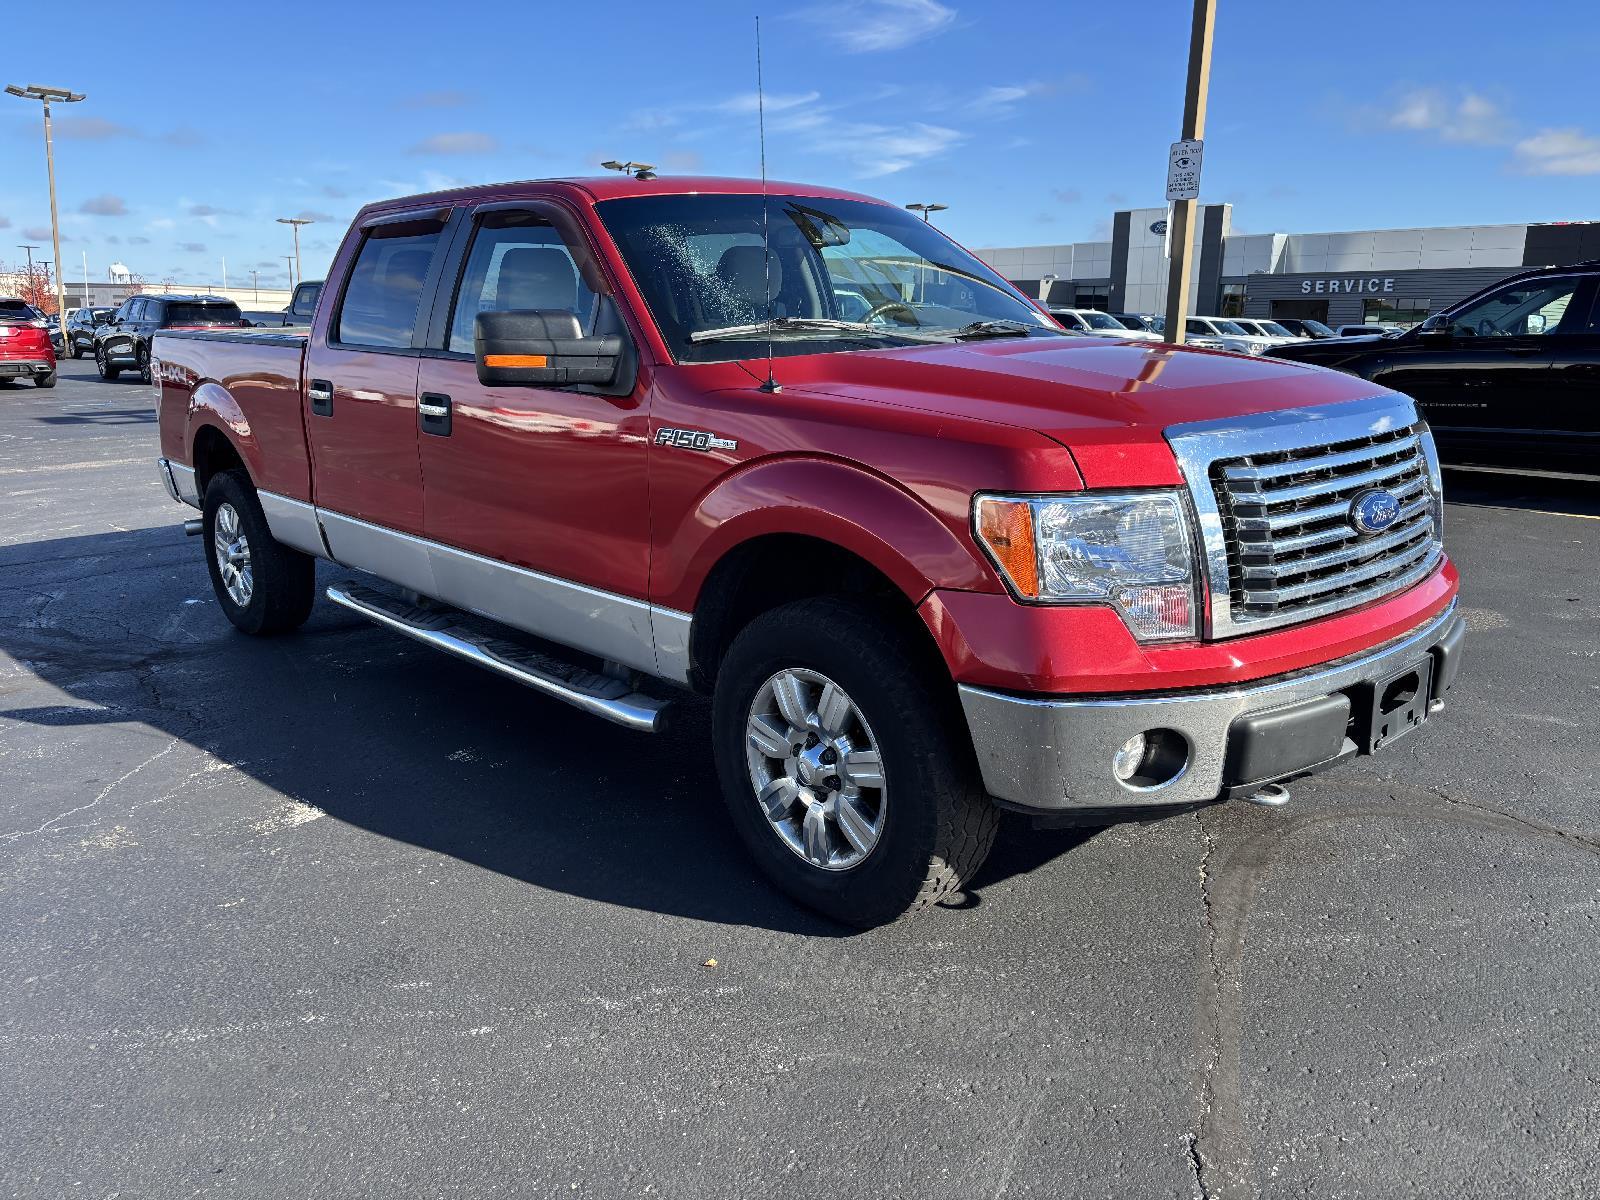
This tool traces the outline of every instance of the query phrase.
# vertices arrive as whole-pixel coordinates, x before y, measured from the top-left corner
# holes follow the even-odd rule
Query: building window
[[[1223,284],[1219,315],[1226,318],[1239,317],[1244,316],[1246,285],[1241,283]]]
[[[1073,303],[1075,308],[1103,311],[1109,311],[1109,297],[1107,293],[1102,291],[1077,291]]]
[[[1430,301],[1426,299],[1369,299],[1363,301],[1364,313],[1363,322],[1367,324],[1391,324],[1408,328],[1421,322],[1429,315]]]

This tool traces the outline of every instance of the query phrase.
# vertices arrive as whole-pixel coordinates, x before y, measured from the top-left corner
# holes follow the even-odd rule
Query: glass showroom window
[[[1226,318],[1241,317],[1245,315],[1244,308],[1245,300],[1246,284],[1223,284],[1219,315]]]

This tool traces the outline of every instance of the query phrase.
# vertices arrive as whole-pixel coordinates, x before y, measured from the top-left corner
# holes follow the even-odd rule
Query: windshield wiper
[[[688,335],[687,342],[698,343],[719,340],[757,338],[790,332],[835,332],[857,334],[877,338],[902,338],[919,341],[943,341],[942,337],[903,331],[881,326],[829,318],[778,317],[768,321],[696,331]]]
[[[1006,320],[978,320],[955,331],[953,336],[960,339],[1003,336],[1030,336],[1030,328],[1021,322]]]

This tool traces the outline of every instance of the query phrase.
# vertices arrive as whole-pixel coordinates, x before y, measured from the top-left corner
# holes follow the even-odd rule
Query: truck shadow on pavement
[[[655,737],[622,730],[388,633],[323,602],[300,632],[273,639],[250,639],[233,630],[216,606],[196,543],[168,526],[0,547],[0,648],[59,694],[43,705],[0,704],[0,720],[56,729],[138,721],[205,751],[284,796],[365,830],[470,863],[541,888],[601,902],[702,920],[820,936],[848,936],[856,932],[796,907],[759,876],[725,817],[709,749],[709,705],[693,697],[680,704],[671,730]],[[1034,869],[1092,835],[1093,830],[1037,832],[1008,817],[993,856],[962,903],[977,903],[977,889]],[[321,563],[319,586],[348,573]]]

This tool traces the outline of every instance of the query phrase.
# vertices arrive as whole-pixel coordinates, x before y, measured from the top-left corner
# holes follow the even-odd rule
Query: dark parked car
[[[124,369],[136,370],[143,382],[150,382],[150,340],[155,331],[161,329],[244,327],[248,325],[235,303],[222,297],[207,295],[141,295],[129,298],[116,312],[110,321],[96,329],[94,337],[94,356],[101,378],[109,380],[116,379]]]
[[[1332,328],[1321,322],[1313,319],[1273,318],[1275,322],[1297,336],[1318,340],[1332,338],[1337,336]]]
[[[245,311],[244,316],[250,324],[260,327],[309,327],[315,312],[322,285],[322,280],[302,282],[295,287],[291,304],[285,309],[273,312],[263,311]]]
[[[1600,261],[1525,271],[1477,293],[1404,332],[1386,337],[1337,339],[1286,345],[1269,352],[1275,357],[1336,368],[1412,396],[1435,433],[1442,457],[1456,463],[1550,468],[1600,476]]]
[[[110,319],[115,311],[109,308],[78,308],[69,315],[67,323],[67,344],[64,352],[76,360],[86,353],[94,353],[94,334],[97,327]]]

